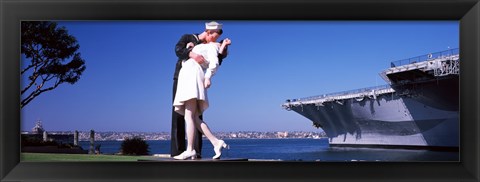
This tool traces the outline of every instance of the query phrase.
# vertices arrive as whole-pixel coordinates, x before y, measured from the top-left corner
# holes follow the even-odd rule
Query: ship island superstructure
[[[392,62],[390,67],[379,74],[388,84],[384,85],[297,99],[289,99],[281,106],[285,109],[296,112],[312,121],[314,126],[323,129],[329,139],[329,146],[363,147],[402,148],[437,149],[458,150],[459,142],[459,49],[451,49],[444,51],[438,52],[398,61]]]

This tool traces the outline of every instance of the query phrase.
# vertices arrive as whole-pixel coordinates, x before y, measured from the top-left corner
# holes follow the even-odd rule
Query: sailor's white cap
[[[205,26],[207,30],[217,30],[222,29],[222,24],[218,23],[214,21],[209,22],[205,23]]]

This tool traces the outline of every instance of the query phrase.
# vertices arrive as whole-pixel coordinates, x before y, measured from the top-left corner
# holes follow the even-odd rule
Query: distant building
[[[46,130],[43,129],[42,121],[41,120],[37,120],[36,124],[35,125],[32,129],[32,134],[44,134],[42,133]]]
[[[277,132],[277,138],[287,138],[288,136],[288,132]]]
[[[74,134],[61,134],[51,133],[47,133],[43,127],[42,121],[41,120],[37,120],[35,125],[32,129],[32,133],[22,133],[22,136],[29,138],[45,141],[54,141],[59,144],[73,144],[74,142]]]
[[[86,154],[89,152],[78,145],[78,132],[72,133],[54,133],[56,132],[49,133],[44,129],[40,120],[38,120],[35,126],[32,130],[32,132],[21,132],[21,136],[22,142],[21,152],[38,153],[56,153],[79,154]]]

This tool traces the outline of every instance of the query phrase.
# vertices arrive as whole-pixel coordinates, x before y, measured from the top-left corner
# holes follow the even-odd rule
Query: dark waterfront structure
[[[56,133],[54,132],[50,133],[45,130],[42,125],[41,121],[37,121],[35,126],[32,130],[32,132],[25,132],[21,134],[22,141],[21,146],[21,152],[44,153],[64,153],[85,154],[88,152],[82,149],[78,144],[78,130],[71,134],[67,133]]]

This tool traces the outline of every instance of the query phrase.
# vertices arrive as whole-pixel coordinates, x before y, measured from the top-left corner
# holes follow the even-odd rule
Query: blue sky
[[[282,110],[281,105],[286,99],[299,98],[385,84],[378,74],[394,61],[459,47],[459,21],[255,21],[218,21],[224,24],[224,33],[220,39],[228,38],[232,40],[228,56],[212,80],[212,86],[209,90],[210,107],[204,114],[205,120],[213,131],[322,131],[313,127],[311,121],[292,111]],[[38,119],[42,120],[45,129],[49,131],[71,131],[75,130],[165,132],[170,132],[171,121],[173,73],[177,59],[174,50],[174,46],[183,33],[199,33],[204,30],[204,21],[62,21],[58,24],[67,28],[70,34],[76,37],[80,46],[79,51],[86,62],[86,69],[78,82],[74,85],[63,84],[54,90],[42,94],[22,109],[21,122],[23,131],[30,131]]]

